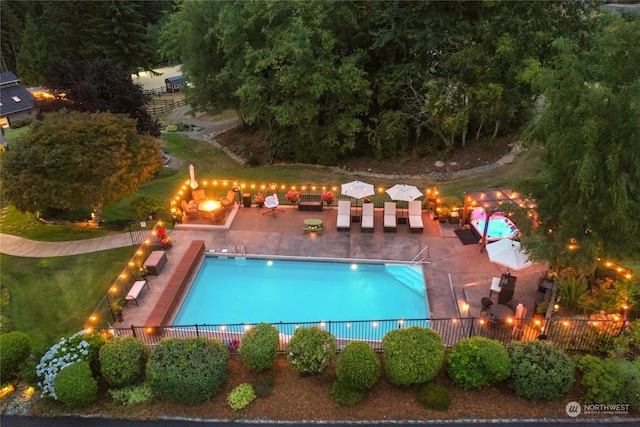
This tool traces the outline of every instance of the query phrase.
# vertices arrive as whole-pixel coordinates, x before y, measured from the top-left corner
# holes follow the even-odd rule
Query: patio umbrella
[[[397,184],[392,187],[386,190],[386,192],[392,200],[397,201],[404,201],[408,202],[412,201],[424,195],[416,186],[404,184]]]
[[[357,199],[361,199],[375,194],[374,186],[371,184],[356,180],[356,181],[349,182],[341,185],[341,194]],[[356,214],[357,212],[357,201],[356,203]]]
[[[189,165],[190,181],[190,187],[195,190],[198,186],[198,184],[195,178],[195,169],[192,163]]]
[[[524,252],[522,252],[519,242],[508,239],[502,239],[498,241],[487,245],[486,250],[490,261],[505,267],[510,270],[520,270],[528,267],[532,265],[532,263]]]

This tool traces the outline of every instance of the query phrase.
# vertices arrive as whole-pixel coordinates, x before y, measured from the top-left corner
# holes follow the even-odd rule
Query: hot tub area
[[[489,224],[487,230],[487,241],[491,242],[506,238],[511,238],[515,237],[518,231],[517,227],[509,218],[500,213],[494,213],[489,219]],[[472,232],[478,239],[482,239],[485,227],[486,219],[486,213],[480,209],[474,209],[471,214],[470,224]]]

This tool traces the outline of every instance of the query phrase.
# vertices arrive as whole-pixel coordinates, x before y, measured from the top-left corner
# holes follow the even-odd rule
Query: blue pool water
[[[421,266],[393,264],[357,264],[329,262],[206,257],[172,325],[186,325],[201,324],[218,325],[290,322],[347,321],[362,320],[370,321],[388,319],[427,319],[429,314]]]
[[[487,239],[497,239],[513,237],[517,231],[515,224],[509,219],[501,216],[490,217],[487,232]],[[485,223],[485,219],[479,219],[471,221],[481,237],[484,231]]]

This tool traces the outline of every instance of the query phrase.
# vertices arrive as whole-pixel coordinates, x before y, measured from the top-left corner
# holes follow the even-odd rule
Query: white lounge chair
[[[408,204],[408,213],[409,227],[411,232],[419,233],[423,233],[424,227],[422,217],[422,210],[421,201],[410,201]]]
[[[362,208],[361,231],[364,232],[374,232],[374,203],[365,203]]]
[[[337,220],[336,227],[338,231],[349,231],[351,222],[351,202],[347,200],[340,200],[338,203],[338,207]]]
[[[394,202],[385,202],[384,207],[384,232],[397,232],[396,202]]]

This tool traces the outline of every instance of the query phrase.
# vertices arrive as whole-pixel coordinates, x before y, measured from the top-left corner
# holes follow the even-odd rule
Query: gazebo
[[[487,230],[490,217],[500,205],[511,205],[526,209],[533,209],[537,208],[537,204],[532,200],[526,197],[520,193],[509,188],[490,189],[478,190],[465,193],[463,214],[462,221],[463,224],[467,222],[473,208],[482,208],[486,213],[486,217],[485,226],[480,247],[481,252],[486,247],[487,239]]]

